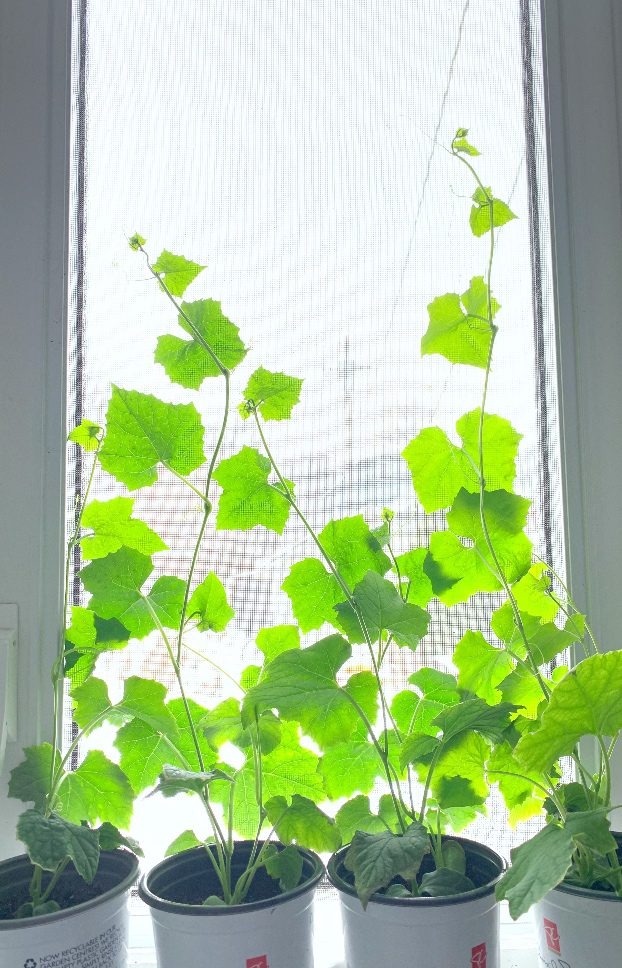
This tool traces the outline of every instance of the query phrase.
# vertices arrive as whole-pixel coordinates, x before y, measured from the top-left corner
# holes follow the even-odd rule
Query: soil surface
[[[56,901],[63,910],[70,908],[97,897],[111,888],[110,875],[104,876],[97,874],[91,884],[86,884],[74,870],[67,869],[62,875],[51,896],[51,900]],[[21,905],[30,900],[28,887],[30,882],[26,880],[10,885],[3,884],[0,880],[0,920],[11,920]],[[49,881],[49,874],[45,874],[42,882],[44,888]]]

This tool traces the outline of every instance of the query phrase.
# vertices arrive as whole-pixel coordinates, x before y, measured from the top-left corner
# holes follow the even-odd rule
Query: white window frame
[[[51,696],[49,677],[61,604],[64,487],[66,291],[67,287],[71,0],[0,0],[0,127],[2,162],[0,169],[0,332],[3,336],[0,369],[0,602],[19,605],[18,742],[10,746],[0,784],[0,857],[15,852],[13,807],[6,797],[6,778],[22,747],[50,736]],[[575,598],[589,613],[600,640],[612,647],[622,647],[622,512],[616,498],[622,476],[622,379],[622,5],[616,0],[543,0],[543,12],[556,313],[563,458],[563,486],[569,571]],[[622,760],[615,772],[622,798]]]

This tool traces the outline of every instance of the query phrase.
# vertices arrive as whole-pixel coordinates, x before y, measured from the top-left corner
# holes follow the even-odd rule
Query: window
[[[313,526],[360,512],[376,527],[383,505],[395,510],[399,552],[426,545],[430,525],[416,501],[401,451],[420,429],[436,423],[450,431],[460,414],[479,405],[481,376],[419,354],[430,300],[446,291],[463,291],[485,269],[486,247],[474,244],[466,223],[464,195],[474,190],[443,148],[464,123],[483,152],[481,171],[521,217],[500,238],[493,288],[504,309],[489,408],[509,418],[526,438],[519,474],[523,491],[533,499],[532,530],[539,552],[561,567],[560,480],[543,119],[541,42],[535,4],[476,0],[372,3],[262,4],[247,0],[204,8],[191,1],[111,8],[100,0],[79,4],[75,80],[73,327],[69,414],[103,422],[110,382],[177,402],[194,400],[212,433],[218,394],[207,383],[198,395],[171,385],[160,366],[150,363],[157,336],[176,327],[175,315],[126,241],[138,229],[154,258],[164,246],[208,266],[189,294],[218,299],[252,350],[234,378],[234,400],[257,365],[305,377],[303,397],[291,422],[269,425],[271,446]],[[258,527],[248,534],[208,531],[197,573],[200,579],[216,564],[237,614],[218,648],[237,672],[258,656],[253,642],[259,627],[293,621],[289,600],[279,589],[293,562],[312,552],[303,528],[291,521],[282,539]],[[159,556],[161,568],[190,561],[200,514],[195,497],[165,473],[150,492],[137,494],[136,513],[151,524],[163,505],[167,508],[163,537],[172,552]],[[398,652],[395,673],[431,663],[443,667],[463,631],[487,619],[490,602],[434,609],[431,629],[415,656]],[[98,669],[114,680],[130,673],[162,676],[167,660],[155,636],[100,661]],[[213,705],[224,684],[219,674],[199,660],[186,666],[190,692]],[[157,806],[153,800],[140,811],[154,857],[161,852]],[[224,455],[257,443],[246,424],[232,422]],[[97,477],[94,498],[125,492],[108,477]],[[500,822],[492,842],[508,852],[508,833]],[[79,462],[69,472],[79,493],[85,474]]]

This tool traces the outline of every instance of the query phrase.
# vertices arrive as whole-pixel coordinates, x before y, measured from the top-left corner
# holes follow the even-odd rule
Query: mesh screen
[[[217,383],[197,395],[173,386],[151,358],[158,334],[176,331],[175,316],[126,240],[140,230],[154,259],[164,246],[208,266],[187,296],[219,299],[252,351],[234,377],[234,402],[257,365],[305,377],[303,396],[291,422],[267,425],[271,447],[309,519],[319,530],[330,518],[362,513],[376,526],[383,505],[395,510],[396,552],[424,545],[440,523],[417,506],[402,450],[421,428],[435,424],[452,431],[457,417],[480,403],[482,373],[419,354],[430,299],[449,291],[463,292],[486,265],[487,243],[474,241],[468,226],[468,200],[474,186],[444,149],[458,126],[468,126],[482,153],[482,177],[521,216],[500,234],[492,288],[503,307],[488,409],[510,419],[523,435],[518,488],[533,500],[530,523],[536,549],[563,567],[540,35],[538,4],[527,0],[257,0],[152,0],[128,4],[75,0],[72,297],[69,418],[103,420],[111,382],[176,402],[194,400],[214,440],[222,401]],[[293,519],[281,539],[259,528],[247,534],[208,531],[196,578],[216,569],[238,614],[225,635],[210,643],[211,655],[235,675],[258,656],[253,640],[260,626],[293,621],[287,597],[279,588],[292,562],[314,552],[303,530]],[[135,513],[157,528],[172,551],[158,557],[157,573],[188,567],[201,514],[193,493],[164,473],[157,486],[137,496]],[[421,664],[447,668],[452,649],[467,627],[486,629],[494,595],[464,606],[433,606],[431,630],[416,654],[401,649],[391,667],[396,689]],[[155,636],[99,662],[98,671],[118,689],[124,676],[137,673],[167,679],[165,653]],[[141,838],[154,856],[180,831],[192,823],[194,807],[168,803],[162,814],[156,798],[139,807]],[[212,704],[227,686],[220,675],[198,660],[187,664],[190,695]],[[514,837],[497,802],[473,834],[506,852]],[[247,443],[256,447],[250,426],[234,418],[223,457]],[[69,515],[86,476],[79,462],[69,466]],[[101,475],[92,496],[107,498],[124,490]]]

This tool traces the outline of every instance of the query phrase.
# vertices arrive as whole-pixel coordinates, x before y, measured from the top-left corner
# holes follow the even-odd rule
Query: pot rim
[[[164,869],[173,867],[183,858],[187,861],[193,854],[197,857],[202,856],[206,848],[201,845],[178,853],[161,861],[142,876],[138,886],[139,897],[150,907],[162,911],[183,916],[217,917],[248,913],[274,907],[314,890],[325,873],[325,867],[320,857],[314,852],[298,845],[294,845],[301,854],[311,862],[314,871],[304,881],[291,890],[273,897],[242,904],[208,907],[202,905],[171,901],[161,897],[150,889],[149,882],[152,877]],[[253,841],[237,841],[236,846],[247,845],[252,847]]]
[[[498,875],[486,884],[465,893],[440,897],[414,897],[410,898],[390,897],[376,893],[371,896],[369,903],[398,907],[436,907],[451,906],[470,902],[490,895],[494,895],[496,886],[501,879],[507,867],[507,861],[494,850],[486,845],[464,838],[451,835],[448,839],[458,842],[464,848],[466,853],[476,853],[472,848],[477,848],[477,852],[482,853],[500,869]],[[349,845],[346,845],[332,855],[327,866],[327,875],[332,885],[341,893],[358,898],[356,890],[344,880],[337,872],[338,868]]]
[[[0,932],[34,928],[58,922],[91,910],[107,901],[124,893],[131,888],[137,877],[139,866],[139,859],[130,851],[122,848],[118,848],[112,851],[101,852],[101,859],[109,860],[114,864],[117,859],[123,858],[123,863],[127,859],[131,859],[131,866],[127,874],[114,886],[93,898],[59,911],[27,918],[13,919],[0,919]],[[11,865],[20,867],[24,865],[33,866],[27,854],[21,854],[10,858],[0,861],[0,883],[5,872],[5,868]]]

